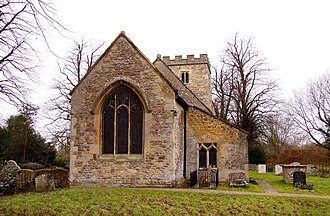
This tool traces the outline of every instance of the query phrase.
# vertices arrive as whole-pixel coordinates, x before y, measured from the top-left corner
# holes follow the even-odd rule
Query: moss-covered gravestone
[[[15,161],[11,160],[10,160],[6,162],[6,163],[0,170],[0,195],[7,194],[11,194],[15,193],[16,190],[15,185],[15,181],[17,173],[20,171],[20,167],[17,165]]]

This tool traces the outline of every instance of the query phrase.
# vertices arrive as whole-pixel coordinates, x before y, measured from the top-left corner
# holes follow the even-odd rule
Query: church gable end
[[[70,159],[70,182],[74,186],[155,186],[164,187],[175,186],[189,180],[191,171],[198,169],[198,149],[206,155],[204,163],[200,162],[203,166],[216,165],[226,176],[230,171],[234,162],[228,161],[231,157],[230,149],[238,147],[245,151],[245,146],[240,138],[244,136],[228,125],[219,122],[212,117],[212,109],[210,103],[210,92],[208,92],[209,66],[208,62],[203,62],[207,57],[203,54],[199,60],[188,55],[189,65],[178,65],[158,59],[153,65],[123,32],[122,32],[89,70],[81,81],[72,91],[71,110]],[[207,83],[206,90],[195,89],[194,85],[202,85],[198,79],[198,73],[203,74],[203,82]],[[234,171],[242,170],[242,164],[239,164]],[[191,72],[183,71],[180,76],[181,70],[187,69]],[[215,138],[210,140],[203,137]],[[197,61],[191,64],[190,60]],[[231,139],[233,135],[238,138]],[[192,91],[189,86],[193,87]]]
[[[173,137],[179,121],[173,119],[173,112],[175,101],[175,92],[169,84],[149,61],[122,32],[106,51],[89,71],[81,82],[72,93],[71,149],[70,154],[70,179],[73,185],[128,185],[169,185],[175,182],[175,173],[178,164],[173,157],[173,142],[178,143],[182,142],[176,140],[180,135]]]

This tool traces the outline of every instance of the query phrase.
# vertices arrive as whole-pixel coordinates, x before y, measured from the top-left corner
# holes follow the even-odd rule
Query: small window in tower
[[[187,72],[185,73],[186,77],[185,83],[189,83],[189,73]]]
[[[181,74],[181,79],[184,84],[188,84],[189,82],[189,72],[187,71],[182,71]]]

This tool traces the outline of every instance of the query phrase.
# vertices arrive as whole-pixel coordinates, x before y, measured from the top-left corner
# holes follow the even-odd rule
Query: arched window
[[[199,144],[199,168],[217,167],[217,151],[216,144],[214,143],[202,143],[204,144]]]
[[[137,95],[129,88],[125,86],[121,86],[107,96],[102,112],[102,154],[142,154],[142,145],[143,111],[143,107]]]

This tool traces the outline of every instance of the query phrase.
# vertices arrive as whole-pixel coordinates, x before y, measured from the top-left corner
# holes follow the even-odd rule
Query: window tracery
[[[135,92],[126,86],[121,86],[107,96],[102,112],[102,154],[142,154],[142,143],[143,109],[142,103],[138,97]]]

